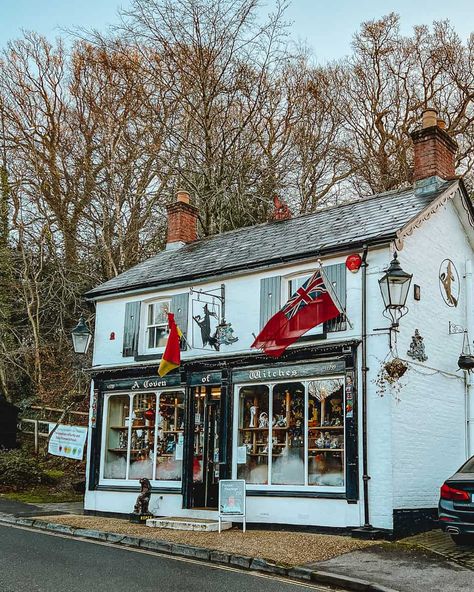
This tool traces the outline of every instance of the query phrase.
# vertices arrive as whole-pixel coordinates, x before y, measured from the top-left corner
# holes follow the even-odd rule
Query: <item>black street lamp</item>
[[[82,315],[79,320],[77,325],[71,332],[73,343],[74,351],[79,354],[86,354],[92,337],[92,335],[89,329],[86,324],[85,320]]]
[[[411,282],[413,276],[403,271],[397,257],[396,251],[388,269],[379,281],[380,289],[385,307],[384,316],[392,321],[391,330],[397,330],[400,318],[407,314],[408,310],[406,306],[406,302]]]

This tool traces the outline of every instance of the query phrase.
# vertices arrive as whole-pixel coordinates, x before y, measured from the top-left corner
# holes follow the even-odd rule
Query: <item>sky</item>
[[[414,24],[431,24],[434,20],[449,19],[464,41],[474,29],[474,19],[473,0],[396,0],[390,2],[383,0],[293,0],[287,15],[287,20],[291,21],[291,35],[296,40],[305,41],[313,51],[317,61],[323,63],[329,60],[341,58],[349,53],[352,36],[362,21],[378,18],[393,11],[401,15],[402,32],[409,33]],[[36,31],[52,39],[62,34],[61,29],[72,29],[76,27],[95,28],[103,31],[109,23],[118,22],[117,11],[120,5],[127,7],[130,0],[0,0],[0,47],[4,47],[10,39],[20,36],[23,29]],[[271,7],[273,0],[266,0],[267,7]]]

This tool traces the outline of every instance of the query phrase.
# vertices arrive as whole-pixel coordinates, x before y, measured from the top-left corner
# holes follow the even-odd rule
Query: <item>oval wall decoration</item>
[[[459,275],[453,262],[449,258],[442,261],[439,270],[439,285],[441,294],[446,304],[451,307],[457,307],[459,299],[460,289],[460,284]]]

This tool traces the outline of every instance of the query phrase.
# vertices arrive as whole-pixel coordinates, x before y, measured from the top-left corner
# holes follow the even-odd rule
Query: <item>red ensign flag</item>
[[[268,355],[274,357],[280,357],[288,346],[292,344],[305,333],[312,328],[339,315],[342,311],[338,304],[331,285],[323,279],[322,270],[318,269],[292,296],[279,312],[270,319],[256,338],[251,347],[261,349]]]

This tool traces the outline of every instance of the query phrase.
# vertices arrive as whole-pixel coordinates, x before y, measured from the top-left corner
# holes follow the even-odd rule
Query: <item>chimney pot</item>
[[[439,118],[437,120],[437,124],[440,129],[446,129],[446,124],[444,120]]]
[[[177,192],[177,202],[179,202],[189,204],[190,202],[190,193],[184,190],[180,189]]]
[[[437,117],[438,113],[436,109],[432,108],[428,108],[423,111],[422,116],[422,129],[430,127],[437,126]]]

